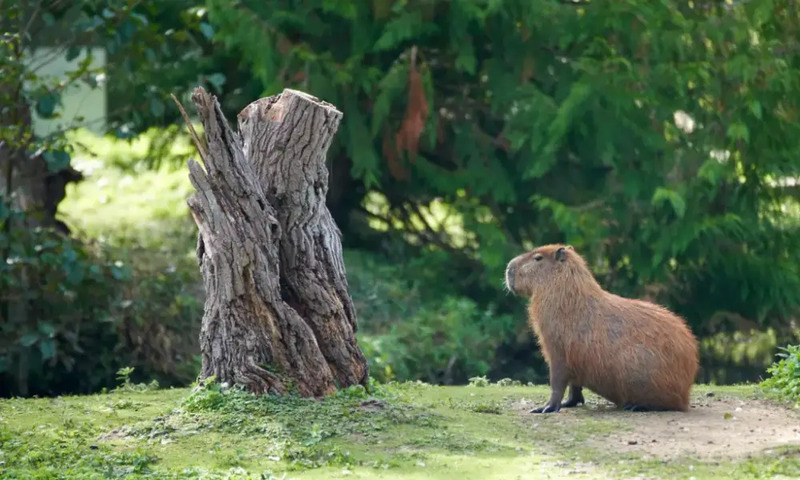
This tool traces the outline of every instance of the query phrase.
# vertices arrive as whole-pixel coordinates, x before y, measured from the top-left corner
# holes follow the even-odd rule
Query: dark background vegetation
[[[603,286],[614,293],[660,301],[685,317],[702,342],[702,381],[729,382],[759,379],[779,347],[797,341],[800,303],[800,185],[800,17],[796,1],[710,1],[430,0],[308,1],[0,0],[0,174],[0,395],[45,395],[94,391],[114,385],[118,368],[135,366],[133,377],[174,385],[191,383],[199,369],[197,345],[203,294],[193,251],[196,231],[184,202],[191,190],[184,161],[193,153],[170,92],[187,104],[189,91],[200,84],[217,95],[231,121],[247,103],[288,87],[306,91],[336,105],[345,115],[327,162],[331,174],[328,205],[342,231],[350,287],[359,312],[359,338],[375,378],[462,384],[475,375],[546,383],[546,369],[524,319],[524,302],[502,291],[502,272],[509,258],[539,243],[569,242],[586,257]],[[57,118],[62,94],[69,83],[96,84],[103,73],[108,102],[107,135],[101,138],[72,127],[45,137],[32,136],[30,113]],[[105,47],[109,66],[100,72],[83,63],[62,85],[44,82],[26,60],[26,50],[38,46],[60,46],[60,55],[75,59],[87,45]]]

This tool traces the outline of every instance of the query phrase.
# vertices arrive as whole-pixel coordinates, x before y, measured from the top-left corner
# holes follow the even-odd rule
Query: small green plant
[[[209,378],[199,382],[196,388],[192,392],[184,401],[184,405],[189,412],[193,412],[214,411],[222,408],[226,401],[221,384],[215,381],[215,378]]]
[[[499,380],[494,384],[497,386],[502,386],[500,387],[509,386],[521,386],[522,384],[519,380],[515,380],[508,378],[504,378]]]
[[[132,367],[121,367],[117,372],[117,380],[122,383],[122,386],[127,386],[131,385],[130,374],[136,369]]]
[[[488,380],[486,376],[474,376],[476,377],[471,377],[469,380],[469,384],[470,386],[479,387],[485,387],[490,385],[490,381]]]
[[[479,403],[473,406],[472,411],[479,413],[483,413],[494,414],[498,415],[502,413],[503,409],[501,405],[496,402],[491,402],[487,403]]]
[[[143,383],[135,384],[131,381],[130,377],[136,368],[133,367],[122,367],[117,371],[116,376],[118,382],[121,384],[115,388],[114,391],[142,391],[155,390],[159,388],[159,384],[157,380],[153,380],[148,384]]]
[[[766,390],[771,392],[782,398],[789,400],[794,401],[796,405],[800,405],[800,345],[792,345],[778,348],[783,351],[776,355],[781,359],[773,364],[766,370],[771,376],[762,382],[761,386]]]

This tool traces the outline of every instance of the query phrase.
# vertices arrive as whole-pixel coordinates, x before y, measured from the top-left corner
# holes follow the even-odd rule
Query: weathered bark
[[[197,145],[207,169],[190,160],[190,178],[197,191],[188,201],[199,230],[197,253],[206,291],[206,303],[200,339],[203,365],[201,377],[216,376],[219,381],[242,384],[256,392],[285,393],[293,388],[302,396],[322,396],[342,387],[366,383],[369,368],[356,343],[356,315],[349,293],[342,259],[340,234],[325,204],[328,174],[323,162],[342,115],[334,107],[298,91],[285,90],[282,94],[254,102],[239,113],[239,134],[231,131],[215,98],[199,87],[192,96],[205,129],[207,146]]]

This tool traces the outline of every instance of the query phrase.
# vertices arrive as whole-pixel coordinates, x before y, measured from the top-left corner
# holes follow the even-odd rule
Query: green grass
[[[531,416],[513,405],[524,399],[537,404],[548,398],[547,386],[439,387],[416,383],[382,385],[370,396],[361,389],[349,389],[321,402],[293,397],[259,397],[234,389],[207,388],[112,392],[105,394],[48,399],[0,400],[0,477],[10,479],[48,478],[79,479],[110,478],[156,479],[169,478],[289,478],[306,479],[339,478],[457,478],[461,479],[554,478],[627,478],[638,475],[662,478],[763,478],[800,473],[800,449],[782,449],[741,462],[702,462],[688,457],[669,461],[651,460],[589,447],[589,440],[625,428],[625,413],[600,416],[592,409],[574,409],[578,422],[564,422],[565,415]],[[715,393],[740,398],[758,398],[762,395],[752,386],[714,387]],[[694,395],[703,396],[709,387],[698,387]]]
[[[566,422],[567,416],[530,416],[513,406],[523,399],[539,404],[549,396],[547,386],[492,386],[441,387],[410,383],[384,386],[371,398],[357,391],[345,392],[321,402],[294,398],[255,397],[242,392],[212,388],[193,392],[189,389],[130,391],[50,399],[0,400],[0,479],[188,478],[301,478],[445,478],[470,479],[559,478],[782,478],[800,476],[800,449],[782,448],[741,461],[699,461],[694,458],[650,460],[597,447],[597,439],[629,428],[626,414],[597,415],[594,409],[579,409],[569,412],[577,422]],[[60,212],[70,225],[87,235],[127,249],[138,249],[135,261],[152,263],[154,270],[177,261],[177,267],[189,269],[199,277],[193,251],[196,230],[184,201],[192,191],[185,166],[163,165],[155,172],[139,168],[148,139],[131,144],[81,137],[102,159],[95,158],[86,150],[76,152],[74,163],[89,176],[84,183],[70,187]],[[348,267],[359,304],[359,312],[368,312],[375,327],[388,326],[413,313],[420,296],[402,282],[376,285],[372,278],[357,272],[375,272],[374,264],[356,262],[360,256],[351,256]],[[763,397],[754,386],[714,387],[716,395],[747,399]],[[191,147],[182,139],[173,150],[176,155]],[[694,394],[703,397],[711,387],[698,386]],[[374,398],[379,404],[361,404]]]

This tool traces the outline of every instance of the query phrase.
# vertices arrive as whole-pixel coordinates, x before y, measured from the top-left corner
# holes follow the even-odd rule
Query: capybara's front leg
[[[529,413],[554,413],[559,411],[561,407],[561,402],[568,384],[568,380],[566,370],[561,362],[553,362],[550,366],[550,381],[551,395],[549,400],[545,406],[532,409]]]
[[[568,408],[575,407],[579,405],[585,404],[585,400],[582,394],[582,387],[573,383],[569,384],[570,392],[568,398],[565,402],[561,404],[561,408]]]

